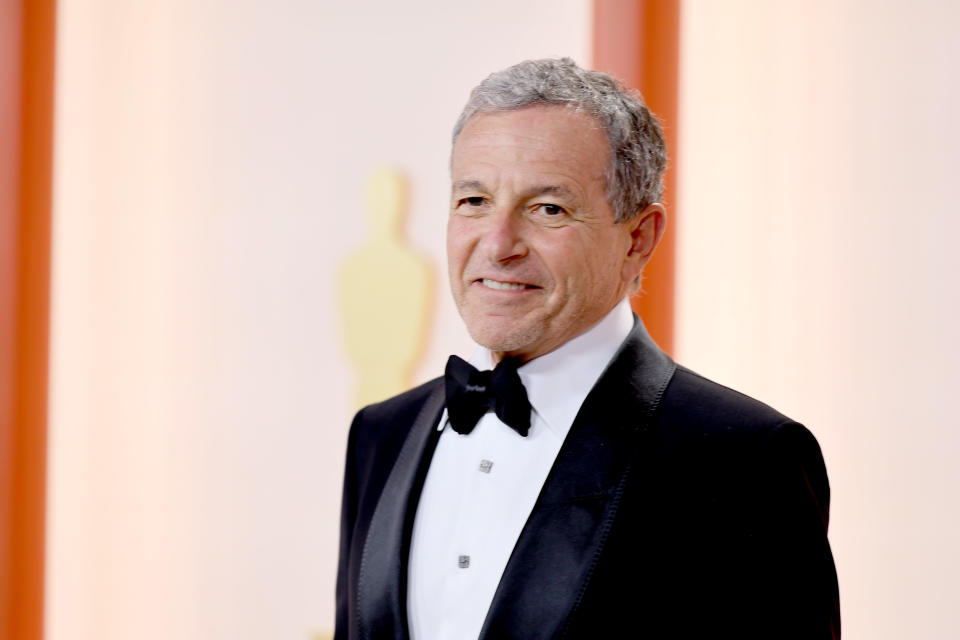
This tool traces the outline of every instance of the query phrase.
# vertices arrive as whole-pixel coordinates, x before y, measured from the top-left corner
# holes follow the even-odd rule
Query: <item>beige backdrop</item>
[[[955,174],[960,166],[960,89],[954,64],[960,57],[960,6],[947,2],[768,1],[687,2],[683,11],[680,193],[677,345],[679,358],[703,373],[761,398],[810,426],[822,443],[833,491],[831,538],[840,580],[844,639],[947,639],[960,637],[960,620],[951,612],[960,600],[960,422],[955,404],[960,386],[960,256]]]
[[[348,368],[336,303],[338,267],[366,240],[364,189],[371,172],[385,165],[401,168],[410,179],[408,234],[412,245],[438,269],[434,282],[445,284],[444,231],[448,197],[447,166],[450,131],[470,88],[487,73],[526,57],[565,55],[589,59],[588,0],[464,3],[441,0],[402,2],[60,0],[58,52],[51,415],[48,636],[51,640],[210,639],[302,639],[331,630],[342,462],[353,399],[353,372]],[[450,352],[470,352],[468,340],[442,287],[432,304],[435,316],[416,379],[435,376]],[[383,331],[389,331],[390,308],[382,308]]]

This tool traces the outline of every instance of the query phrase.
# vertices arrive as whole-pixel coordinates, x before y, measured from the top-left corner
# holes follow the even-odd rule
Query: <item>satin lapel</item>
[[[357,612],[360,638],[371,639],[388,638],[406,640],[409,636],[406,620],[406,570],[412,521],[428,464],[438,439],[437,424],[444,405],[443,385],[439,385],[437,390],[427,398],[402,447],[373,513],[364,546],[357,586]]]
[[[677,365],[653,343],[639,319],[635,319],[634,330],[585,400],[562,447],[506,567],[479,638],[554,638],[562,631],[563,625],[578,605],[606,539],[635,458],[643,449],[642,440]]]

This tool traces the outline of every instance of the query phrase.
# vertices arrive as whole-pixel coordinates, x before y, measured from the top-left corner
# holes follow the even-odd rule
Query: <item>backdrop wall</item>
[[[678,237],[677,356],[691,367],[769,403],[809,426],[821,441],[833,490],[831,538],[839,575],[845,639],[952,638],[960,636],[960,623],[950,611],[960,595],[955,577],[960,571],[960,453],[960,424],[953,401],[960,386],[960,256],[955,247],[960,232],[954,175],[960,165],[960,92],[953,61],[960,58],[960,8],[946,3],[689,1],[682,12],[679,199],[683,207]]]
[[[61,0],[59,25],[51,391],[48,636],[51,640],[305,638],[331,629],[344,441],[353,409],[353,372],[346,359],[336,301],[338,269],[366,237],[364,190],[369,174],[385,164],[406,171],[410,185],[407,232],[411,245],[434,266],[433,320],[416,380],[436,376],[449,353],[472,349],[446,293],[444,242],[449,189],[447,168],[450,131],[470,88],[490,72],[524,58],[565,55],[588,61],[591,8],[586,0],[456,3],[439,0],[404,2],[142,2]]]

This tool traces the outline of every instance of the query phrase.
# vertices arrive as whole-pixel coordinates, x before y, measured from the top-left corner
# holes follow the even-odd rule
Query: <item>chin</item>
[[[509,328],[468,326],[469,332],[474,341],[492,351],[497,352],[520,352],[531,346],[541,335],[540,327],[513,327]]]

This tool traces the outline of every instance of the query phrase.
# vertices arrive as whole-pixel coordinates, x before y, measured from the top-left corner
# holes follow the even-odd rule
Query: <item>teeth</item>
[[[488,279],[483,279],[482,282],[487,287],[498,290],[520,290],[525,289],[525,284],[509,283]]]

